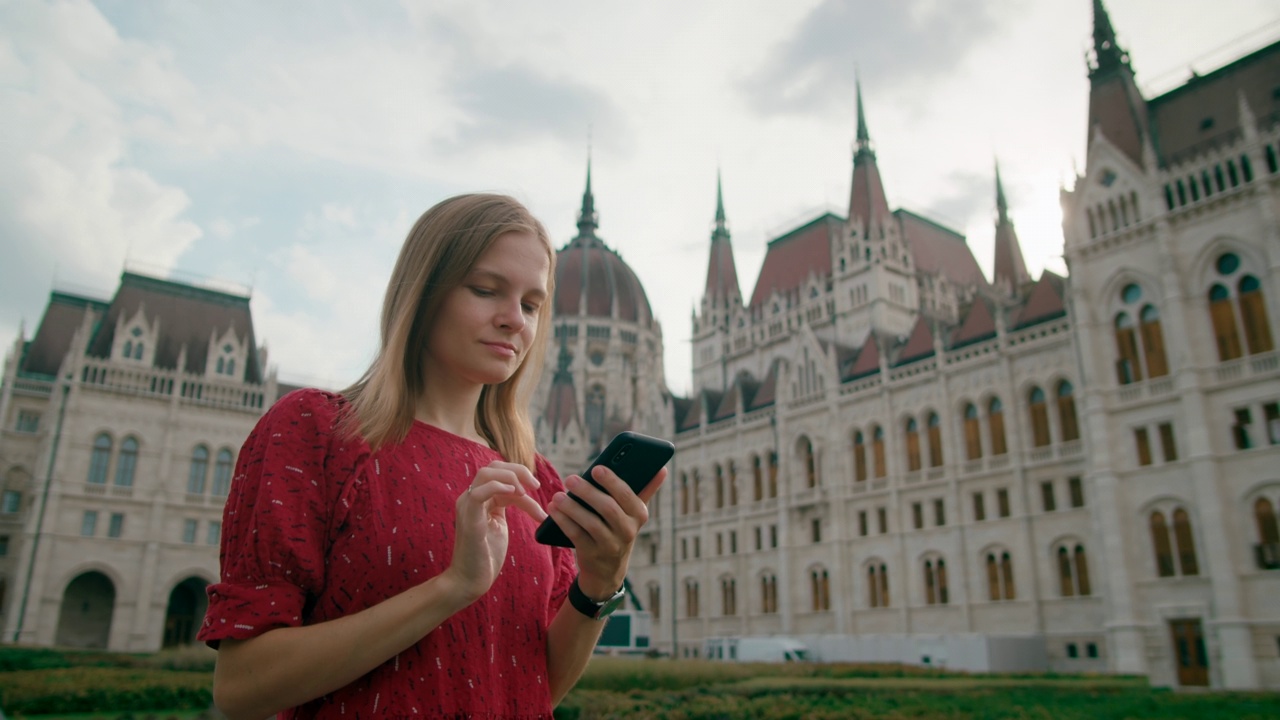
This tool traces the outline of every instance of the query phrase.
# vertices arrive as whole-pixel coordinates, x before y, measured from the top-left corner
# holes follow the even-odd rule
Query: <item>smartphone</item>
[[[669,461],[675,452],[675,446],[667,441],[628,431],[616,435],[581,476],[597,488],[603,490],[600,484],[594,480],[591,474],[595,467],[601,465],[609,468],[635,492],[639,493]],[[573,543],[563,532],[551,517],[547,517],[537,529],[535,537],[539,543],[560,547],[573,547]],[[570,493],[570,497],[594,513],[599,514],[589,504]]]

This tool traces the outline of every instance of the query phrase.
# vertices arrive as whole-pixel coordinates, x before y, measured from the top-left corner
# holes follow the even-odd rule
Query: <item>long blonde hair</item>
[[[549,256],[548,299],[539,313],[534,341],[516,372],[503,383],[483,387],[476,411],[476,429],[506,459],[534,469],[536,450],[527,408],[541,371],[552,314],[556,255],[544,227],[519,201],[504,195],[468,194],[445,199],[425,212],[417,221],[405,240],[388,284],[381,317],[381,349],[362,378],[341,393],[350,401],[343,426],[347,432],[361,435],[373,450],[402,441],[413,424],[417,401],[424,388],[424,361],[430,329],[447,293],[461,284],[478,260],[499,236],[512,232],[532,233],[543,243]]]

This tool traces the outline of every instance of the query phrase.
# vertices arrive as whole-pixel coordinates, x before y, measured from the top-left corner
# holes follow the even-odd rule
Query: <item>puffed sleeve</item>
[[[221,581],[208,587],[208,608],[198,639],[216,648],[222,639],[248,639],[278,627],[302,625],[308,606],[325,586],[326,554],[337,521],[335,508],[354,467],[345,443],[335,440],[340,398],[317,390],[297,390],[280,399],[260,420],[241,449],[224,512],[220,555]]]
[[[547,623],[549,625],[567,598],[569,588],[577,574],[576,560],[572,549],[548,546],[552,554],[552,564],[554,579],[548,603]],[[553,494],[564,489],[562,479],[552,464],[539,455],[535,466],[542,496],[542,504],[546,506]]]

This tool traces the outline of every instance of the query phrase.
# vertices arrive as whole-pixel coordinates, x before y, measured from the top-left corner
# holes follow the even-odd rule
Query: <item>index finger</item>
[[[530,469],[526,466],[522,464],[502,461],[495,461],[486,466],[490,468],[505,470],[511,472],[516,476],[517,480],[529,490],[535,490],[540,487],[540,483]]]

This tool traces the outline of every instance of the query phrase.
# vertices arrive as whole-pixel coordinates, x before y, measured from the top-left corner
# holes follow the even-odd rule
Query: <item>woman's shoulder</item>
[[[267,415],[277,419],[292,419],[313,418],[318,425],[331,424],[338,420],[347,404],[345,398],[339,394],[315,388],[299,388],[291,391],[280,397],[268,411]]]

